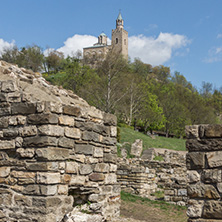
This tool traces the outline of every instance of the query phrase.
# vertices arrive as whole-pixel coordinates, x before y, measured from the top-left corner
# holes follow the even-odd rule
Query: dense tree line
[[[200,90],[197,90],[180,72],[171,73],[170,68],[162,65],[153,67],[149,64],[143,63],[140,59],[136,59],[132,62],[124,60],[121,55],[114,54],[112,51],[104,59],[97,63],[93,62],[93,66],[90,66],[89,59],[83,60],[79,52],[74,56],[65,58],[63,54],[54,50],[49,50],[46,57],[39,46],[34,45],[25,47],[19,50],[17,47],[10,49],[5,49],[0,59],[7,61],[32,70],[42,72],[46,79],[54,84],[60,85],[67,89],[71,89],[77,94],[86,100],[92,105],[104,111],[116,114],[120,122],[142,129],[144,132],[158,130],[164,131],[166,135],[173,134],[179,137],[184,135],[184,129],[185,125],[194,124],[210,124],[221,123],[222,109],[222,88],[218,89],[213,89],[212,84],[203,82]]]

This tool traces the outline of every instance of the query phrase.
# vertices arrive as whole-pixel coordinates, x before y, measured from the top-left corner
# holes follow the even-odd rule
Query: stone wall
[[[7,63],[0,61],[0,221],[9,222],[16,221],[23,222],[34,221],[42,222],[75,221],[75,218],[80,218],[84,221],[90,220],[99,221],[109,220],[119,215],[120,187],[117,183],[116,176],[116,116],[104,113],[90,106],[83,100],[71,92],[49,85],[40,75]]]
[[[221,199],[222,191],[222,125],[196,125],[192,126],[186,126],[187,142],[187,148],[189,152],[187,155],[187,159],[188,179],[189,185],[187,190],[189,199],[188,204],[188,208],[187,213],[189,217],[189,222],[211,222],[222,221],[222,197]]]
[[[121,185],[121,189],[128,192],[153,199],[155,199],[155,193],[160,192],[164,193],[164,200],[168,202],[183,206],[186,204],[187,196],[186,188],[187,184],[185,157],[186,152],[180,152],[172,151],[164,149],[149,149],[148,154],[153,157],[149,160],[146,159],[146,155],[142,155],[142,159],[140,158],[135,158],[129,159],[123,158],[119,158],[118,161],[117,180]],[[156,156],[162,156],[162,161],[156,161],[152,159]],[[152,155],[149,154],[153,153]]]

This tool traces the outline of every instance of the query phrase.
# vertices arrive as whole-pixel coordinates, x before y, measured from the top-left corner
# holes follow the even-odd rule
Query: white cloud
[[[162,64],[168,61],[172,56],[174,51],[185,46],[190,42],[187,38],[186,36],[175,34],[176,35],[169,33],[160,33],[158,37],[156,38],[151,37],[147,37],[143,35],[129,37],[129,56],[133,59],[137,57],[141,59],[143,62],[148,63],[153,65],[157,65]]]
[[[222,47],[212,47],[208,52],[208,58],[204,59],[204,62],[209,63],[218,62],[222,61]]]
[[[15,46],[15,41],[14,40],[10,43],[6,41],[5,41],[2,39],[0,39],[0,56],[1,54],[2,53],[4,49],[9,48],[13,48],[11,47]]]
[[[177,49],[179,49],[187,45],[189,41],[186,36],[176,34],[166,33],[160,33],[157,38],[149,37],[143,36],[145,35],[133,36],[129,37],[129,55],[133,61],[134,58],[140,58],[143,62],[148,63],[153,65],[157,65],[162,64],[167,61],[173,56],[173,52]],[[91,46],[98,41],[97,37],[89,35],[77,35],[77,34],[69,38],[64,42],[64,46],[56,50],[63,52],[65,56],[74,54],[77,50],[81,50],[85,47]],[[108,43],[110,44],[111,40],[109,38]]]

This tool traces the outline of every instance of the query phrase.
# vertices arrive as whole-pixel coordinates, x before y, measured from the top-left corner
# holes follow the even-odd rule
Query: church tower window
[[[118,38],[116,38],[116,44],[118,44]]]

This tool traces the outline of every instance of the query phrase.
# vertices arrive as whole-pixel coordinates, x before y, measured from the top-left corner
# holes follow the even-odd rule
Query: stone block
[[[100,142],[100,135],[94,132],[90,131],[84,131],[82,134],[82,139],[88,141]]]
[[[23,143],[23,138],[21,137],[16,137],[15,140],[15,144],[16,148],[18,148],[22,147]]]
[[[109,164],[103,163],[97,163],[95,166],[94,171],[97,172],[105,173],[109,172]]]
[[[104,181],[105,177],[105,175],[101,173],[92,173],[89,177],[90,180],[93,181]]]
[[[0,177],[5,177],[9,176],[11,168],[10,167],[6,167],[2,166],[4,167],[0,167]]]
[[[94,149],[93,156],[96,157],[103,157],[103,148],[99,147],[94,147]]]
[[[0,140],[0,150],[9,149],[14,149],[15,147],[15,141],[13,140]]]
[[[220,201],[216,201],[210,200],[212,201],[206,201],[204,205],[203,216],[204,218],[215,219],[222,219],[222,202]]]
[[[61,177],[61,183],[64,184],[69,184],[71,180],[71,178],[72,178],[70,174],[62,174]],[[74,176],[74,175],[73,174],[73,176]]]
[[[24,187],[23,193],[29,195],[40,195],[40,187],[38,185],[34,184],[30,185],[28,185]]]
[[[213,139],[209,138],[210,139],[198,139],[200,140],[192,139],[188,139],[186,142],[186,147],[190,152],[195,151],[214,151],[221,150],[222,144],[222,139],[218,138],[217,139]]]
[[[37,127],[35,126],[26,126],[24,127],[19,129],[19,132],[20,136],[26,137],[27,136],[33,136],[37,135]]]
[[[64,137],[60,138],[59,139],[58,144],[61,148],[62,147],[73,149],[74,147],[74,140],[73,139],[69,139]]]
[[[187,189],[178,189],[178,196],[187,196]]]
[[[222,151],[216,151],[214,152],[210,152],[206,154],[207,160],[209,167],[213,168],[216,167],[221,167],[222,165]]]
[[[105,184],[115,184],[117,181],[117,175],[114,173],[109,173],[111,174],[106,174],[105,177]]]
[[[19,148],[16,150],[16,154],[17,153],[21,156],[19,157],[26,158],[30,158],[34,157],[35,153],[35,150],[30,148],[25,149],[23,148]]]
[[[64,128],[60,126],[52,125],[42,125],[38,127],[39,136],[40,135],[56,136],[57,137],[65,135],[64,134]]]
[[[189,183],[192,183],[200,181],[200,175],[197,171],[193,170],[188,170],[187,173],[187,178]]]
[[[23,147],[38,147],[53,146],[57,146],[57,139],[55,137],[43,136],[37,136],[35,137],[28,137],[24,138],[23,145]]]
[[[202,215],[203,210],[204,202],[203,200],[189,200],[188,202],[187,215],[188,217],[195,218],[201,217]]]
[[[188,195],[191,198],[197,198],[214,199],[219,199],[220,197],[219,193],[213,185],[199,183],[197,184],[188,185],[187,189]]]
[[[65,130],[65,136],[71,138],[80,139],[81,137],[81,131],[80,130],[76,128],[72,128],[66,127]]]
[[[93,194],[89,195],[89,198],[88,198],[90,202],[99,202],[103,201],[106,197],[105,195],[97,194]]]
[[[93,147],[92,145],[84,144],[76,144],[75,146],[75,150],[77,154],[80,154],[93,155],[93,150],[94,152]]]
[[[104,124],[107,125],[112,126],[116,126],[117,124],[117,117],[115,115],[107,113],[104,113],[103,116]]]
[[[15,194],[14,197],[14,201],[16,205],[20,207],[24,207],[28,206],[28,207],[32,205],[32,199],[28,196],[21,195],[19,194]]]
[[[93,170],[93,166],[90,164],[81,164],[79,168],[79,171],[80,175],[86,175],[90,174]]]
[[[58,185],[58,194],[61,195],[68,195],[68,185]]]
[[[63,107],[63,113],[69,115],[79,117],[83,114],[82,113],[81,108],[76,106],[67,105]]]
[[[10,92],[14,92],[18,89],[17,86],[16,81],[10,80],[6,81],[3,81],[2,84],[1,91],[4,92],[9,93]]]
[[[41,113],[39,114],[32,114],[28,116],[27,121],[30,124],[57,124],[58,122],[58,115],[49,113]]]
[[[136,156],[136,157],[140,157],[142,153],[143,149],[143,141],[140,139],[136,139],[136,141],[132,144],[130,154]]]
[[[27,170],[32,171],[58,171],[58,163],[56,162],[38,162],[34,163],[26,163],[26,166]]]
[[[14,114],[23,114],[21,115],[30,114],[34,114],[36,111],[36,105],[33,103],[27,103],[19,102],[17,103],[12,103],[11,108],[11,113]]]
[[[60,116],[59,119],[59,124],[62,125],[70,126],[74,126],[74,118],[69,116]]]
[[[66,162],[66,170],[65,168],[66,173],[72,173],[76,174],[78,171],[78,163],[72,161],[70,162]]]
[[[42,172],[38,172],[37,175],[37,183],[44,184],[57,184],[61,182],[60,179],[60,173],[56,173]]]
[[[116,137],[117,135],[117,127],[115,126],[110,126],[110,136],[112,137]]]
[[[185,164],[187,164],[187,168],[190,170],[200,169],[205,167],[205,153],[201,152],[189,152],[191,153],[187,153],[186,158],[187,163]]]
[[[11,108],[10,104],[5,102],[1,102],[0,105],[0,116],[6,116],[11,114]]]
[[[37,149],[36,152],[37,158],[45,160],[62,160],[69,159],[70,151],[68,149],[58,148],[53,148],[47,147],[49,148],[45,148]]]
[[[40,188],[41,195],[48,196],[55,195],[57,192],[57,185],[41,185],[39,186]]]
[[[222,125],[218,125],[220,124],[216,125],[206,125],[205,128],[205,137],[210,138],[221,138],[222,136]]]
[[[195,139],[199,138],[199,125],[193,125],[191,126],[185,126],[185,131],[187,139]]]
[[[202,178],[203,182],[208,183],[217,183],[222,182],[222,170],[218,169],[207,169],[209,170],[204,170],[202,173]]]
[[[117,155],[116,154],[104,153],[104,162],[107,163],[116,163],[117,161]]]
[[[0,128],[7,128],[9,124],[9,118],[7,117],[0,117]]]
[[[3,136],[6,138],[14,138],[18,136],[18,129],[16,128],[10,128],[6,129],[3,129]]]
[[[86,178],[87,177],[83,176],[72,175],[71,178],[69,185],[84,185],[86,180]]]

